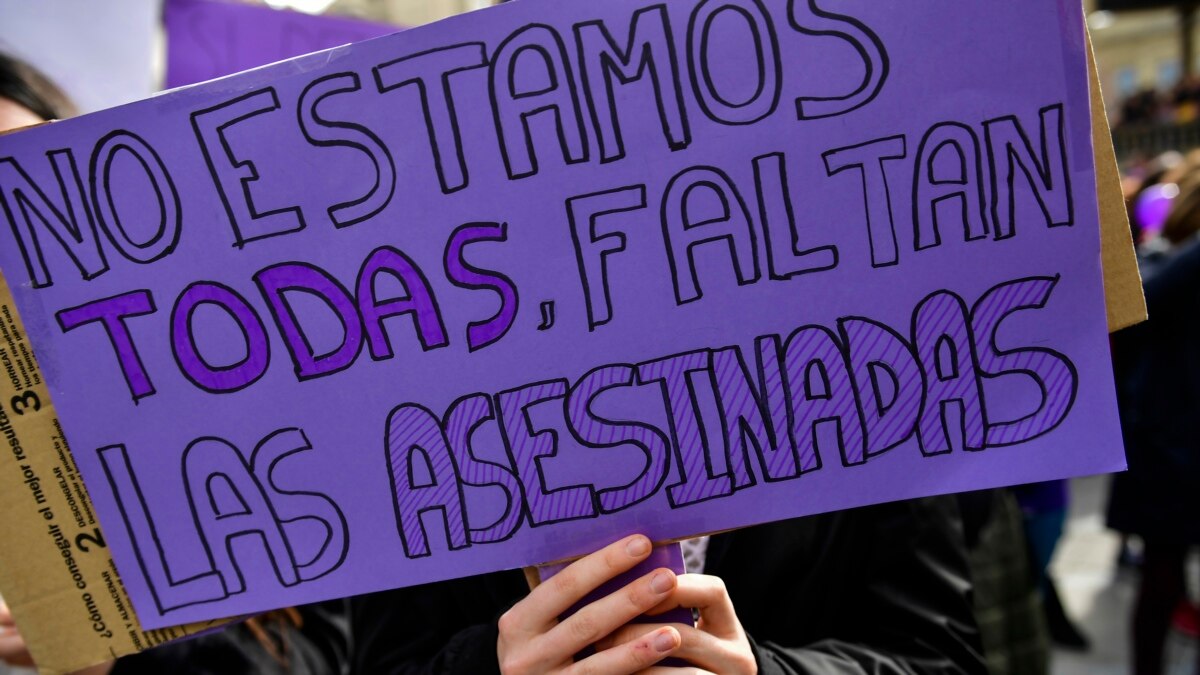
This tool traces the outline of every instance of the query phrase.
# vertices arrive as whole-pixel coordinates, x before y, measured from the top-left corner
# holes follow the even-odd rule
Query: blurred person
[[[1140,275],[1143,280],[1149,278],[1166,255],[1171,245],[1161,235],[1170,208],[1175,205],[1172,198],[1166,215],[1146,213],[1143,203],[1150,191],[1182,179],[1200,159],[1194,151],[1187,156],[1175,151],[1169,151],[1153,158],[1139,162],[1125,170],[1122,182],[1122,189],[1133,243],[1135,248]],[[1131,402],[1131,395],[1121,395],[1122,386],[1130,381],[1131,373],[1135,371],[1136,355],[1131,348],[1123,347],[1130,341],[1110,336],[1115,383],[1118,389],[1118,405],[1123,406]],[[1116,560],[1118,569],[1137,569],[1142,562],[1140,544],[1136,535],[1120,531],[1120,543]],[[1110,504],[1113,491],[1123,489],[1117,484],[1126,481],[1122,474],[1115,474],[1110,481]],[[1148,220],[1152,215],[1160,217],[1153,222]],[[1122,420],[1127,414],[1121,412]]]
[[[721,672],[824,673],[984,673],[969,603],[969,584],[954,501],[944,498],[879,506],[759,527],[713,537],[706,551],[706,575],[667,576],[662,592],[640,587],[643,610],[647,598],[662,606],[700,607],[700,626],[652,627],[652,636],[640,635],[617,620],[608,639],[608,655],[634,652],[637,645],[690,658]],[[366,648],[359,651],[363,672],[492,672],[501,663],[530,663],[557,655],[565,661],[587,644],[551,645],[549,628],[569,597],[561,581],[548,583],[526,598],[521,575],[496,575],[380,594],[359,605]],[[182,642],[173,643],[88,669],[87,673],[170,673],[174,675],[264,673],[338,673],[347,671],[350,639],[336,603],[276,612]],[[23,63],[7,58],[0,61],[0,101],[5,127],[21,127],[68,115],[69,107],[49,82]],[[586,576],[585,588],[648,555],[651,546],[644,537],[632,537],[618,546],[589,557],[556,579]],[[9,613],[0,609],[0,657],[13,663],[33,663]],[[506,608],[510,619],[501,626],[495,619]],[[500,595],[474,591],[482,586]]]
[[[11,130],[42,123],[50,120],[67,118],[76,115],[76,109],[67,96],[45,76],[28,64],[11,56],[0,52],[0,132]]]
[[[604,618],[612,631],[601,657],[652,650],[654,655],[678,654],[721,672],[804,673],[984,673],[969,598],[969,584],[958,516],[952,500],[945,498],[884,505],[758,527],[712,537],[706,551],[705,575],[662,576],[637,582],[639,611],[672,606],[699,607],[700,627],[637,628],[619,619],[633,607],[616,595],[601,601],[621,610]],[[359,651],[363,672],[493,672],[504,663],[533,663],[555,657],[564,662],[591,642],[564,638],[551,624],[574,596],[563,581],[582,578],[575,591],[585,591],[650,554],[650,541],[636,536],[585,559],[526,597],[521,574],[500,574],[380,594],[358,604],[367,648]],[[346,672],[349,638],[336,607],[318,606],[280,611],[183,642],[173,643],[89,669],[88,673],[140,673],[205,674]],[[22,63],[6,57],[0,63],[4,125],[17,128],[68,115],[64,100],[44,78]],[[3,658],[14,663],[31,663],[28,651],[4,609]],[[618,665],[611,672],[642,670]],[[505,609],[508,621],[496,621]]]
[[[340,675],[349,671],[349,634],[344,602],[339,601],[273,612],[235,624],[225,629],[159,647],[82,670],[74,675],[206,675],[249,675],[253,674]],[[0,53],[0,133],[71,116],[76,111],[67,96],[45,76],[23,61]],[[0,659],[13,666],[36,667],[8,607],[0,602]]]
[[[1195,237],[1200,230],[1200,162],[1200,158],[1193,154],[1189,159],[1186,173],[1175,179],[1179,189],[1178,195],[1174,200],[1161,235],[1172,248],[1177,248]]]
[[[27,64],[10,56],[0,53],[0,133],[42,123],[48,120],[68,117],[74,114],[74,109],[65,95],[47,78]],[[33,661],[6,605],[0,602],[0,659],[16,667],[34,667]],[[109,668],[105,665],[98,668],[81,671],[79,675],[108,672]]]
[[[1090,648],[1090,642],[1067,615],[1053,579],[1049,573],[1049,566],[1065,528],[1070,492],[1067,480],[1057,480],[1018,486],[1011,488],[1020,507],[1026,541],[1028,545],[1032,570],[1042,599],[1042,609],[1050,637],[1055,644],[1061,647],[1084,651]]]
[[[1158,94],[1153,88],[1148,88],[1131,95],[1123,101],[1121,106],[1120,121],[1117,126],[1121,127],[1136,126],[1150,124],[1158,120],[1162,114],[1162,108]]]
[[[687,675],[700,673],[786,675],[839,675],[986,674],[979,650],[960,518],[954,498],[943,497],[880,505],[757,526],[707,537],[701,574],[676,575],[666,568],[654,571],[560,621],[560,614],[605,582],[641,563],[651,552],[650,540],[637,534],[579,560],[530,592],[521,571],[509,571],[362,596],[351,601],[356,648],[356,672],[373,675],[557,673]],[[641,613],[656,615],[680,607],[698,610],[699,625],[628,624]],[[695,668],[654,667],[667,656],[682,659]],[[599,650],[576,664],[574,657],[596,642]]]
[[[1123,533],[1140,536],[1144,543],[1141,581],[1132,621],[1134,675],[1161,675],[1166,638],[1175,610],[1186,597],[1186,558],[1200,539],[1200,437],[1200,289],[1200,172],[1194,169],[1178,181],[1180,189],[1162,236],[1172,247],[1154,267],[1146,270],[1145,291],[1150,320],[1114,335],[1114,357],[1119,405],[1130,471],[1115,476],[1108,514],[1109,526]]]
[[[348,675],[351,644],[343,601],[337,601],[271,612],[230,626],[88,667],[71,675],[258,675]],[[7,606],[0,603],[0,659],[12,666],[37,668]]]
[[[1171,91],[1171,99],[1174,109],[1174,122],[1178,124],[1188,124],[1197,120],[1200,115],[1200,78],[1193,74],[1183,76]]]
[[[1022,523],[1021,511],[1011,489],[1002,488],[956,494],[962,513],[973,588],[973,605],[979,628],[989,675],[1047,675],[1050,663],[1050,637],[1040,598],[1038,583]]]
[[[1131,230],[1132,239],[1140,254],[1147,251],[1145,245],[1160,236],[1168,214],[1163,214],[1160,209],[1147,210],[1144,201],[1154,189],[1177,184],[1198,161],[1196,157],[1192,156],[1186,158],[1178,152],[1170,151],[1140,164],[1126,172],[1122,180],[1122,190]]]

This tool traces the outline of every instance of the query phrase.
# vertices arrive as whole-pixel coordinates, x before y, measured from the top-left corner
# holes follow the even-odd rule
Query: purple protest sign
[[[0,255],[120,571],[146,627],[180,623],[567,558],[637,530],[659,541],[877,502],[1122,469],[1108,354],[1082,16],[1075,0],[958,3],[842,1],[834,14],[813,0],[681,0],[667,4],[525,0],[0,139],[0,192],[5,216]],[[40,401],[20,399],[7,406],[15,415]]]
[[[398,27],[341,17],[308,15],[299,12],[278,10],[229,0],[166,0],[163,7],[163,23],[166,35],[167,49],[165,88],[173,88],[213,79],[313,52],[398,32]]]

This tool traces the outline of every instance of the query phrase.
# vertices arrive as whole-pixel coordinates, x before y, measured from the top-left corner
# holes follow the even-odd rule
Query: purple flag
[[[400,31],[398,27],[336,16],[318,16],[225,0],[164,0],[163,16],[167,45],[166,89],[174,88],[221,77],[309,53],[369,39]]]

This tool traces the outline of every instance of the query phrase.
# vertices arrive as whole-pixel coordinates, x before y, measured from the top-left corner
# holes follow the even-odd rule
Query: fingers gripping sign
[[[651,668],[648,673],[666,675],[684,675],[690,673],[719,673],[723,675],[756,675],[757,664],[746,633],[741,624],[724,583],[719,577],[696,574],[686,574],[678,577],[676,586],[667,598],[646,613],[655,617],[680,607],[697,609],[701,617],[696,627],[680,624],[648,624],[628,625],[616,631],[600,644],[601,649],[617,649],[626,644],[635,643],[649,635],[668,627],[678,631],[682,642],[673,656],[693,664],[697,669]]]
[[[502,672],[506,675],[568,674],[573,675],[623,675],[643,672],[677,651],[681,644],[680,630],[674,626],[663,626],[648,630],[577,662],[574,656],[609,636],[636,617],[667,602],[676,587],[677,576],[668,569],[654,570],[615,592],[585,606],[561,622],[558,617],[607,581],[635,567],[651,554],[651,542],[643,535],[633,535],[577,561],[535,589],[500,618],[497,651]]]

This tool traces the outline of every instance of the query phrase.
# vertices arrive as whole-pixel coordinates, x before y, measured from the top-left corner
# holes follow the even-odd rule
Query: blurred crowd
[[[1115,121],[1118,128],[1136,127],[1154,124],[1189,124],[1200,119],[1200,77],[1193,75],[1183,77],[1174,87],[1164,91],[1153,88],[1145,88],[1129,96],[1120,103]]]
[[[1132,620],[1136,673],[1162,673],[1164,640],[1172,627],[1185,634],[1197,636],[1197,609],[1188,595],[1188,557],[1200,539],[1200,489],[1196,489],[1200,478],[1200,429],[1196,422],[1200,407],[1200,149],[1187,153],[1171,152],[1125,167],[1123,185],[1133,238],[1138,251],[1150,320],[1113,336],[1114,365],[1129,471],[1114,477],[1108,517],[1109,526],[1126,536],[1121,562],[1140,568],[1140,586]],[[1128,543],[1136,540],[1141,546],[1139,555]]]

